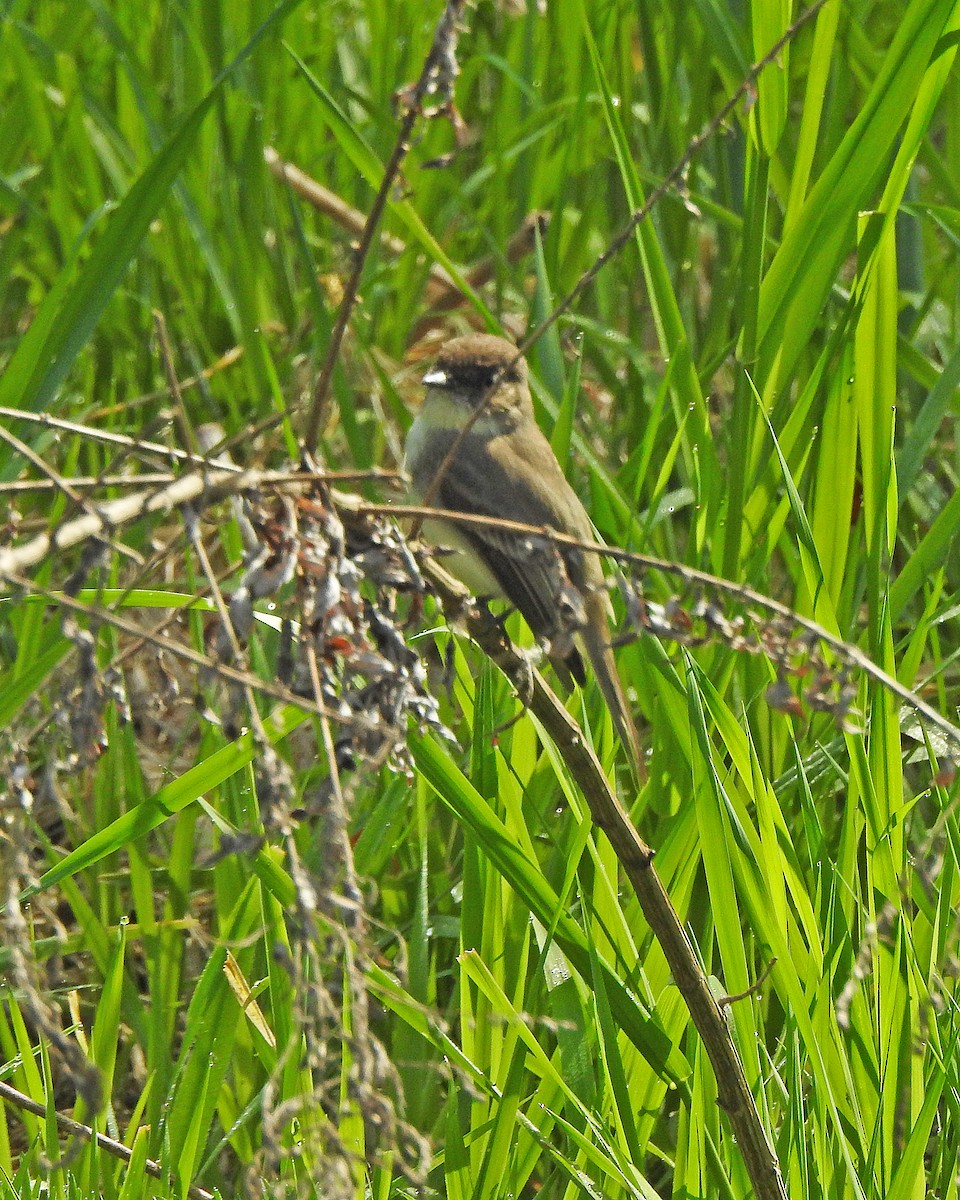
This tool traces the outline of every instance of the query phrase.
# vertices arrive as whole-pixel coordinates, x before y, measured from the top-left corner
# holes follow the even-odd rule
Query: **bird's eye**
[[[517,382],[520,377],[518,369],[516,365],[511,366],[504,372],[504,364],[477,364],[472,373],[471,385],[475,387],[486,388],[492,385],[495,381],[504,382]]]

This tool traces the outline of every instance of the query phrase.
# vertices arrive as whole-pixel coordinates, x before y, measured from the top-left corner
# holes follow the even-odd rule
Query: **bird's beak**
[[[447,372],[436,367],[434,367],[424,375],[421,381],[423,385],[443,387],[449,386],[449,377]]]

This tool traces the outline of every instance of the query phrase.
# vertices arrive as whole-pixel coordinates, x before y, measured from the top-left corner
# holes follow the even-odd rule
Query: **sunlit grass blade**
[[[105,828],[100,830],[42,875],[37,884],[27,890],[30,896],[51,887],[77,872],[93,865],[109,854],[118,851],[127,843],[158,827],[164,821],[218,786],[253,760],[256,750],[252,734],[247,734],[224,747]],[[307,714],[291,707],[277,714],[272,722],[270,732],[278,741],[307,719]]]
[[[953,10],[952,0],[929,3],[925,0],[912,0],[905,13],[882,67],[856,120],[820,175],[797,219],[786,233],[765,278],[761,292],[759,342],[762,363],[757,377],[764,395],[789,376],[819,317],[843,256],[852,245],[854,232],[853,215],[863,208],[876,184],[882,167],[894,149],[896,135],[919,90],[936,45]],[[930,67],[939,79],[939,66]]]
[[[171,137],[109,217],[106,229],[77,273],[69,264],[38,312],[34,325],[19,345],[0,381],[0,404],[34,410],[47,408],[124,276],[149,227],[193,149],[201,127],[228,78],[246,61],[273,25],[298,6],[301,0],[283,0]]]

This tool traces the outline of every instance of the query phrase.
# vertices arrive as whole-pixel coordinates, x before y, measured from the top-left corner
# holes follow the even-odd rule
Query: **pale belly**
[[[426,519],[423,524],[421,537],[425,542],[443,548],[449,548],[451,552],[438,556],[439,563],[465,585],[475,597],[487,598],[508,599],[494,576],[479,558],[455,525],[442,520]]]
[[[426,519],[422,527],[422,538],[425,542],[453,551],[438,558],[439,562],[467,587],[475,597],[507,599],[495,577],[478,557],[457,526],[439,519]],[[423,451],[424,425],[419,416],[408,433],[405,458],[405,465],[411,476],[416,476],[416,463]],[[454,423],[462,420],[462,414],[444,399],[430,399],[435,423],[456,427]],[[411,499],[416,504],[421,498],[414,486],[411,490]]]

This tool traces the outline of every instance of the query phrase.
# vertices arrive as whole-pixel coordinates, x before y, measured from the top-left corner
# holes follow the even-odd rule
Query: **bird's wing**
[[[586,618],[581,595],[570,579],[570,562],[547,537],[521,534],[486,525],[462,524],[458,530],[485,563],[512,604],[520,611],[536,636],[550,639],[580,626]],[[551,527],[558,523],[548,504],[531,488],[523,487],[514,475],[508,483],[505,471],[494,455],[471,453],[468,445],[441,481],[436,501],[439,507],[472,515],[502,517],[535,526]]]

